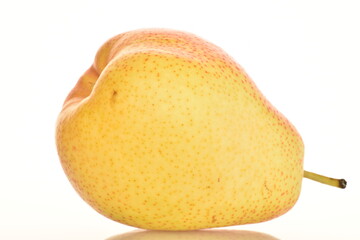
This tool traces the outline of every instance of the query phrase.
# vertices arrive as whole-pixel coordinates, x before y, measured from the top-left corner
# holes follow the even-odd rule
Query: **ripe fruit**
[[[266,100],[243,69],[220,48],[189,33],[168,30],[150,29],[129,32],[116,36],[105,43],[97,53],[94,64],[85,72],[67,98],[58,119],[56,137],[59,156],[66,175],[80,196],[97,211],[110,219],[133,226],[149,229],[180,230],[198,229],[260,222],[272,219],[285,213],[294,205],[299,196],[303,174],[303,142],[292,124]],[[305,177],[314,177],[309,172]]]

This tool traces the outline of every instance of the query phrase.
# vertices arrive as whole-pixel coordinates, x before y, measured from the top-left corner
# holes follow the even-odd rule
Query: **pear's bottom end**
[[[231,223],[228,222],[206,223],[186,221],[180,222],[175,221],[173,222],[168,221],[164,222],[160,221],[150,221],[146,222],[133,220],[134,221],[128,221],[120,219],[115,219],[112,217],[104,216],[113,221],[129,226],[141,229],[155,231],[168,231],[173,232],[180,231],[178,232],[189,231],[209,229],[214,229],[224,227],[239,226],[262,223],[272,220],[283,215],[293,207],[291,207],[284,210],[277,214],[266,219],[258,219],[260,220],[253,219],[253,221],[245,221],[237,222],[235,221]]]

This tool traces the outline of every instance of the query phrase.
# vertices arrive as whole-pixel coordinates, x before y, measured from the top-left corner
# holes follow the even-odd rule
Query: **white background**
[[[359,225],[360,207],[360,163],[360,113],[360,2],[347,0],[337,1],[269,1],[186,1],[135,1],[66,1],[7,1],[0,2],[0,154],[0,239],[105,239],[134,229],[102,217],[81,200],[68,182],[62,170],[57,156],[54,139],[54,131],[56,119],[66,96],[82,73],[91,65],[97,49],[109,38],[124,31],[150,27],[164,27],[192,32],[220,46],[242,65],[268,99],[297,127],[305,142],[305,169],[338,178],[346,178],[349,187],[345,190],[333,188],[304,179],[300,200],[290,212],[274,220],[264,223],[226,228],[249,230],[267,233],[281,239],[360,239]]]

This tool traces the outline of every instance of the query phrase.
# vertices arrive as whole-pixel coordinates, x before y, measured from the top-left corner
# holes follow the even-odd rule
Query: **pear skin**
[[[109,39],[97,52],[94,63],[84,74],[67,97],[57,122],[56,137],[57,150],[64,170],[73,187],[87,203],[104,216],[124,224],[146,229],[169,230],[189,230],[263,222],[280,216],[293,207],[299,196],[304,173],[303,166],[304,147],[302,139],[293,125],[269,103],[242,68],[220,48],[190,33],[163,29],[142,29],[121,34]]]

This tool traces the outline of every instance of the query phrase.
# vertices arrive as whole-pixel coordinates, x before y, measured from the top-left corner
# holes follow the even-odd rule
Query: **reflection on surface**
[[[139,230],[130,232],[111,237],[105,240],[276,240],[278,239],[267,234],[256,232],[251,231],[235,230],[204,230],[176,232],[168,231],[154,231]]]

